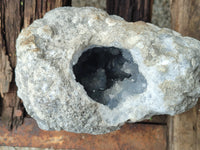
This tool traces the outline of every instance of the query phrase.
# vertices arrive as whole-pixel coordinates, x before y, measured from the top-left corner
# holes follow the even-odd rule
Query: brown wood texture
[[[168,117],[167,115],[157,115],[150,118],[151,119],[141,121],[140,123],[152,124],[167,125]]]
[[[169,129],[168,150],[200,150],[200,100],[197,105],[198,106],[196,106],[187,112],[183,113],[179,115],[175,115],[174,117],[169,117],[169,120],[168,125]]]
[[[171,150],[200,150],[200,102],[198,102],[198,104],[193,108],[187,112],[184,113],[173,117],[169,117],[168,125],[169,129],[168,149]],[[173,29],[181,33],[182,35],[187,36],[193,37],[199,40],[200,40],[200,0],[170,0],[171,13],[172,19],[172,29]]]
[[[3,98],[3,93],[7,93],[9,90],[10,83],[12,79],[12,70],[10,66],[10,62],[9,61],[7,53],[6,55],[6,51],[5,34],[5,24],[3,22],[5,12],[4,11],[4,7],[6,6],[4,6],[2,1],[0,1],[0,50],[1,48],[0,55],[0,93]]]
[[[107,0],[107,12],[112,15],[113,14],[118,15],[125,19],[127,21],[133,22],[136,21],[140,21],[151,22],[152,5],[153,1],[154,0]]]
[[[2,96],[3,103],[1,99],[2,106],[1,120],[7,124],[8,129],[12,129],[15,125],[15,128],[23,122],[23,111],[24,109],[21,100],[18,98],[16,93],[17,89],[14,79],[14,71],[16,64],[16,52],[15,47],[16,39],[22,28],[26,27],[36,19],[40,18],[48,11],[52,9],[57,7],[71,5],[71,0],[55,0],[57,1],[51,0],[0,0],[0,58],[0,92]]]
[[[200,0],[170,0],[171,14],[172,19],[171,20],[172,29],[173,29],[179,32],[183,35],[186,36],[190,36],[200,40],[200,4]]]
[[[15,146],[49,148],[77,149],[82,150],[166,150],[166,126],[160,125],[138,124],[127,124],[123,126],[120,130],[116,131],[106,134],[100,135],[80,134],[72,133],[64,131],[48,131],[40,130],[34,120],[30,118],[26,118],[23,125],[16,130],[15,129],[11,132],[6,129],[4,125],[0,123],[0,146],[6,146],[4,145]]]

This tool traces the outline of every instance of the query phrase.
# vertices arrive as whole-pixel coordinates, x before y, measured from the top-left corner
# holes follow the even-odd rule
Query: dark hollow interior
[[[120,80],[121,81],[125,79],[126,78],[128,78],[132,75],[123,71],[122,68],[123,64],[128,60],[123,57],[121,49],[113,47],[95,47],[90,49],[89,49],[82,54],[79,58],[77,63],[73,66],[73,71],[75,75],[76,79],[76,81],[83,85],[84,88],[89,96],[94,100],[102,104],[106,105],[106,103],[103,99],[103,92],[111,87],[112,87],[115,82]]]

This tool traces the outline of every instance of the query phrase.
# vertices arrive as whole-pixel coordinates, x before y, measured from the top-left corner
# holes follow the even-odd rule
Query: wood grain
[[[169,117],[169,123],[168,121],[169,131],[169,138],[168,149],[171,150],[199,150],[200,146],[200,100],[199,103],[192,109],[187,112],[183,113],[179,115],[175,115],[174,117]]]
[[[3,94],[8,92],[9,90],[10,83],[12,79],[12,70],[10,66],[10,61],[9,63],[8,55],[6,53],[6,45],[4,37],[5,39],[5,24],[3,22],[5,14],[4,9],[5,6],[4,6],[2,1],[0,1],[0,93],[3,98]]]
[[[26,27],[30,24],[36,19],[41,18],[48,11],[52,9],[57,7],[71,5],[71,0],[26,0],[1,0],[0,3],[1,10],[0,15],[0,73],[0,91],[3,98],[2,108],[1,119],[7,125],[8,129],[13,129],[11,128],[16,127],[21,124],[22,124],[23,120],[23,114],[24,108],[20,99],[18,98],[16,93],[17,89],[14,79],[15,78],[14,71],[16,64],[16,50],[15,48],[16,40],[22,28]]]
[[[169,150],[200,150],[200,101],[196,106],[187,112],[184,113],[173,117],[169,117],[168,126],[169,130],[168,147]],[[172,19],[172,29],[173,29],[181,33],[182,35],[187,36],[193,37],[199,40],[200,40],[200,0],[170,0],[171,13]]]
[[[199,99],[198,105],[196,107],[197,114],[196,119],[197,120],[196,125],[196,143],[197,141],[196,146],[196,150],[200,150],[200,101]]]
[[[172,23],[172,29],[173,29],[179,32],[183,35],[186,36],[190,36],[200,40],[200,33],[199,35],[200,27],[200,0],[170,0],[171,14],[172,20],[171,25]]]
[[[87,150],[166,150],[166,126],[161,125],[143,124],[126,124],[119,130],[106,134],[99,135],[95,135],[80,133],[81,134],[62,131],[46,131],[39,129],[36,122],[30,118],[25,118],[24,124],[17,129],[10,132],[6,129],[4,125],[2,125],[0,120],[0,145],[27,147],[53,148],[62,149]]]
[[[14,68],[16,64],[16,61],[15,56],[16,58],[15,49],[15,45],[16,39],[20,31],[21,27],[21,15],[20,8],[21,8],[19,0],[12,1],[10,0],[2,0],[1,3],[1,8],[2,6],[1,13],[1,25],[2,40],[4,43],[4,47],[0,49],[2,54],[3,53],[8,55],[6,56],[8,61],[6,62],[6,60],[1,60],[5,62],[10,65],[9,67],[11,73],[11,69],[12,67],[12,72],[14,72]],[[13,115],[14,111],[18,106],[14,105],[19,102],[19,99],[15,96],[17,91],[13,91],[15,85],[14,82],[14,75],[10,77],[11,84],[8,91],[4,91],[3,100],[3,107],[2,111],[1,118],[7,125],[9,129],[11,129],[13,125]],[[3,67],[3,62],[0,66],[0,68]],[[2,88],[4,85],[1,84]],[[12,90],[12,91],[9,90],[13,89]]]
[[[141,21],[150,22],[151,20],[152,6],[153,0],[107,0],[107,12],[111,15],[113,14],[118,15],[125,19],[127,21],[133,21],[131,22],[137,21]]]

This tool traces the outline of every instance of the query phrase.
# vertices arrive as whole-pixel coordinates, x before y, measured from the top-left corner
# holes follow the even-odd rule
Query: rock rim
[[[17,52],[17,65],[15,71],[18,89],[17,94],[22,100],[27,111],[37,122],[40,128],[46,130],[65,130],[71,132],[97,134],[104,134],[118,129],[126,122],[135,122],[147,119],[154,115],[168,114],[171,115],[181,113],[193,107],[200,96],[200,42],[190,37],[183,37],[178,33],[172,30],[165,28],[160,28],[150,23],[138,22],[133,23],[124,21],[122,18],[113,15],[109,16],[106,12],[100,9],[89,7],[78,8],[74,7],[61,7],[50,11],[41,19],[36,20],[28,27],[22,30],[17,40],[16,46]],[[73,71],[73,67],[78,61],[80,56],[89,49],[96,47],[115,47],[129,52],[131,58],[138,66],[139,72],[143,75],[147,82],[146,89],[142,93],[130,95],[130,93],[122,92],[120,96],[124,100],[119,100],[118,104],[114,109],[95,101],[89,97],[83,86],[77,81]]]

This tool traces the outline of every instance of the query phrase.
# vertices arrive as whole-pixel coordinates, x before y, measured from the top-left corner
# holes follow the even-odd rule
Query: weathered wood
[[[5,46],[2,45],[4,44],[0,44],[0,49],[2,49],[2,51],[0,51],[0,65],[1,63],[0,68],[0,94],[3,98],[4,93],[7,93],[9,91],[10,83],[12,80],[12,70],[10,66],[10,61],[9,63],[8,57],[5,52]]]
[[[42,18],[46,12],[50,11],[52,9],[63,6],[71,6],[71,0],[55,0],[57,1],[51,0],[28,0],[30,1],[25,1],[24,6],[24,14],[25,14],[23,19],[24,27],[28,27],[29,25],[30,24],[36,19]]]
[[[200,148],[200,101],[194,108],[189,111],[179,115],[177,115],[173,117],[169,117],[168,126],[169,130],[168,145],[168,149],[171,150],[199,150]],[[171,7],[172,25],[172,29],[173,29],[181,33],[182,35],[189,36],[196,38],[200,40],[200,7],[200,0],[171,0],[170,3]]]
[[[62,6],[71,5],[71,0],[27,0],[28,1],[22,0],[1,0],[0,3],[1,10],[0,15],[0,73],[0,93],[4,93],[3,98],[3,110],[1,115],[1,119],[8,125],[8,129],[12,129],[12,127],[17,126],[21,124],[23,120],[23,111],[24,109],[21,100],[17,96],[16,92],[17,88],[14,81],[14,74],[12,77],[12,70],[14,73],[14,69],[16,65],[16,53],[15,46],[17,37],[23,27],[26,27],[36,19],[40,18],[48,11],[54,8]],[[10,87],[8,86],[11,81]]]
[[[3,24],[3,21],[5,17],[4,6],[1,0],[0,2],[0,93],[3,98],[3,93],[7,93],[9,90],[10,83],[12,79],[12,70],[10,66],[10,61],[9,63],[8,56],[6,54],[6,45],[4,37],[5,39],[5,24]]]
[[[169,131],[168,140],[168,150],[184,150],[182,149],[191,150],[199,150],[200,148],[200,100],[199,103],[194,108],[189,111],[173,117],[169,117],[168,124]]]
[[[0,137],[0,145],[28,147],[52,148],[63,149],[89,150],[148,150],[166,150],[166,126],[161,125],[143,124],[125,124],[121,129],[107,134],[99,135],[82,134],[72,133],[64,131],[46,131],[39,129],[36,123],[33,119],[29,118],[25,118],[24,124],[17,129],[10,132],[5,129],[5,126],[0,123],[0,130],[1,128]]]
[[[200,150],[200,101],[199,99],[198,104],[196,107],[197,115],[196,119],[197,119],[196,126],[196,130],[197,140],[196,138],[197,144],[196,142],[197,146],[196,144],[196,150]]]
[[[118,15],[125,19],[127,21],[139,21],[139,20],[147,22],[151,22],[152,5],[153,1],[154,0],[107,0],[107,12],[112,15],[113,14]]]
[[[1,30],[2,46],[0,50],[0,53],[4,54],[6,53],[7,55],[7,60],[3,60],[1,56],[1,61],[7,64],[7,65],[11,72],[11,67],[13,71],[16,64],[15,46],[15,42],[18,35],[20,31],[21,25],[20,0],[12,1],[6,0],[2,0],[1,3],[1,8],[2,6],[1,13]],[[2,111],[1,118],[8,126],[9,129],[11,129],[13,125],[13,115],[15,108],[15,104],[17,103],[18,99],[16,99],[16,95],[15,97],[12,97],[17,94],[16,93],[16,91],[15,91],[11,93],[10,89],[13,89],[14,83],[14,76],[10,76],[10,82],[12,79],[12,83],[10,86],[9,90],[5,91],[4,90],[3,101],[3,107]],[[0,64],[0,68],[4,67],[3,63]],[[1,82],[1,87],[5,86]],[[4,71],[5,72],[4,74],[8,72]]]
[[[2,105],[3,101],[1,95],[0,98],[0,120],[1,118],[2,111],[2,107],[3,103]]]
[[[189,36],[193,37],[200,40],[200,19],[200,0],[170,0],[171,14],[171,23],[172,29],[173,29],[181,33],[182,35]]]

